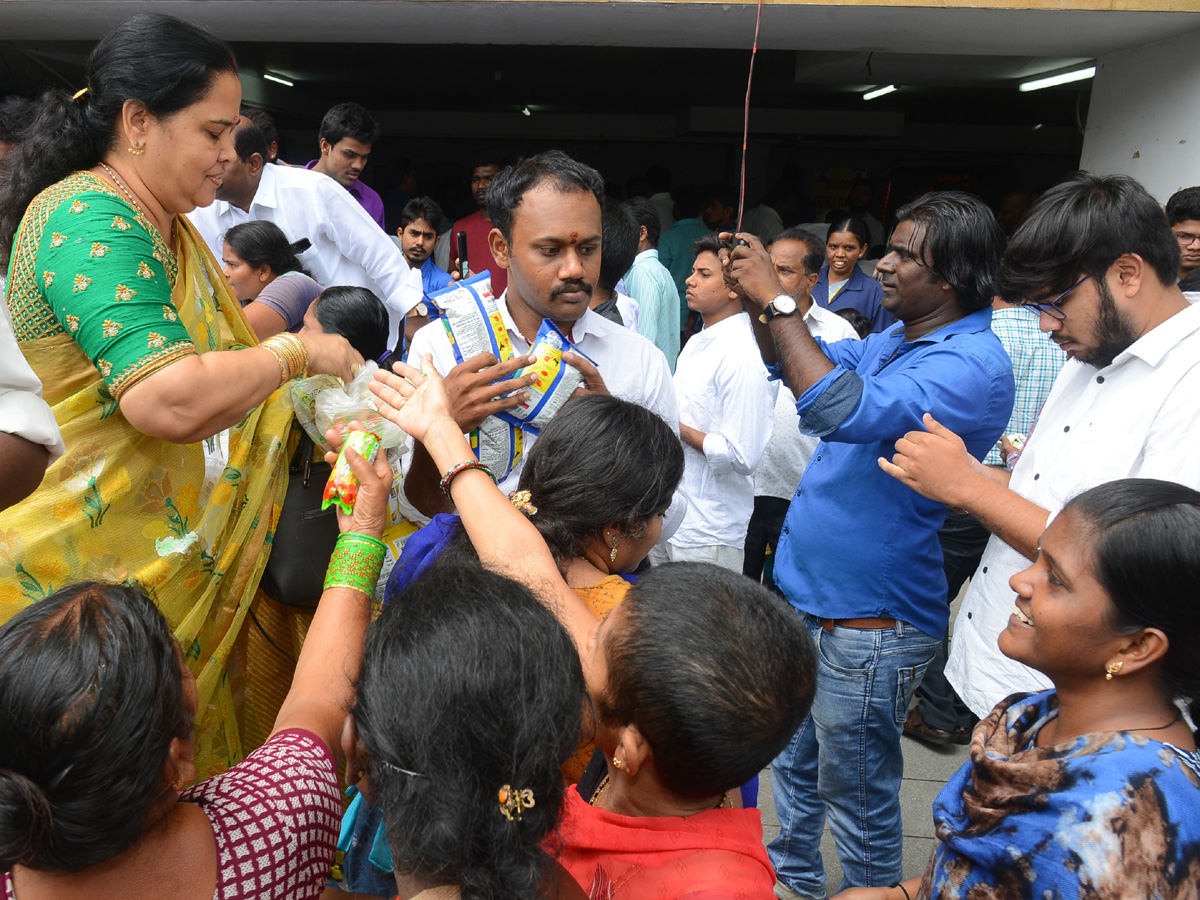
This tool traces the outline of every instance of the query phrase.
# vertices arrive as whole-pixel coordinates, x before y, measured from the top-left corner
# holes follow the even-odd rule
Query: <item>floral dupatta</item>
[[[0,622],[63,587],[82,580],[136,581],[149,592],[171,627],[197,680],[199,699],[196,736],[196,765],[200,779],[220,772],[243,757],[229,668],[230,654],[259,583],[286,488],[286,442],[292,417],[277,392],[227,431],[228,452],[223,469],[212,464],[219,438],[184,446],[140,433],[128,423],[98,370],[66,332],[21,342],[20,348],[40,379],[67,446],[67,453],[49,468],[39,489],[22,503],[0,514]],[[255,346],[258,342],[204,242],[185,217],[174,219],[174,259],[160,259],[174,276],[170,298],[175,312],[191,337],[197,353]],[[21,266],[21,253],[37,255],[38,227],[59,203],[88,191],[115,192],[97,178],[78,173],[34,199],[18,233],[9,288],[11,306],[19,291],[29,292],[32,265]]]

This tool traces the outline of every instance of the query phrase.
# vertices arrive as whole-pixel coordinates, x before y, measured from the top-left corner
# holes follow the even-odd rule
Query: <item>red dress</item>
[[[560,830],[562,847],[547,846],[593,900],[669,900],[686,897],[690,900],[774,900],[775,876],[764,847],[760,812],[756,809],[717,809],[686,817],[629,817],[608,812],[584,802],[574,785],[566,793]]]

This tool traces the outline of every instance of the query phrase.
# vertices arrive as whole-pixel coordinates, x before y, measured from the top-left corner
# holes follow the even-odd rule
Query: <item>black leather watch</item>
[[[785,293],[778,295],[764,307],[764,313],[763,318],[767,322],[778,316],[789,316],[797,314],[799,311],[797,304],[793,297]]]

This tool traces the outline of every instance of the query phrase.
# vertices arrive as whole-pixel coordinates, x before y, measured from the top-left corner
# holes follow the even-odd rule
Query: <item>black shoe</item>
[[[930,744],[942,746],[957,745],[969,745],[971,737],[971,730],[964,727],[957,728],[952,732],[937,728],[924,721],[918,707],[914,706],[908,713],[903,728],[904,734]]]

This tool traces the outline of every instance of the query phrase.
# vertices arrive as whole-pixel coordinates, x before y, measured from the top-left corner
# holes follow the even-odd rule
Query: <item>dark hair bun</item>
[[[20,773],[6,769],[0,769],[0,870],[7,872],[30,857],[48,836],[52,819],[52,812],[49,802],[39,786]]]

